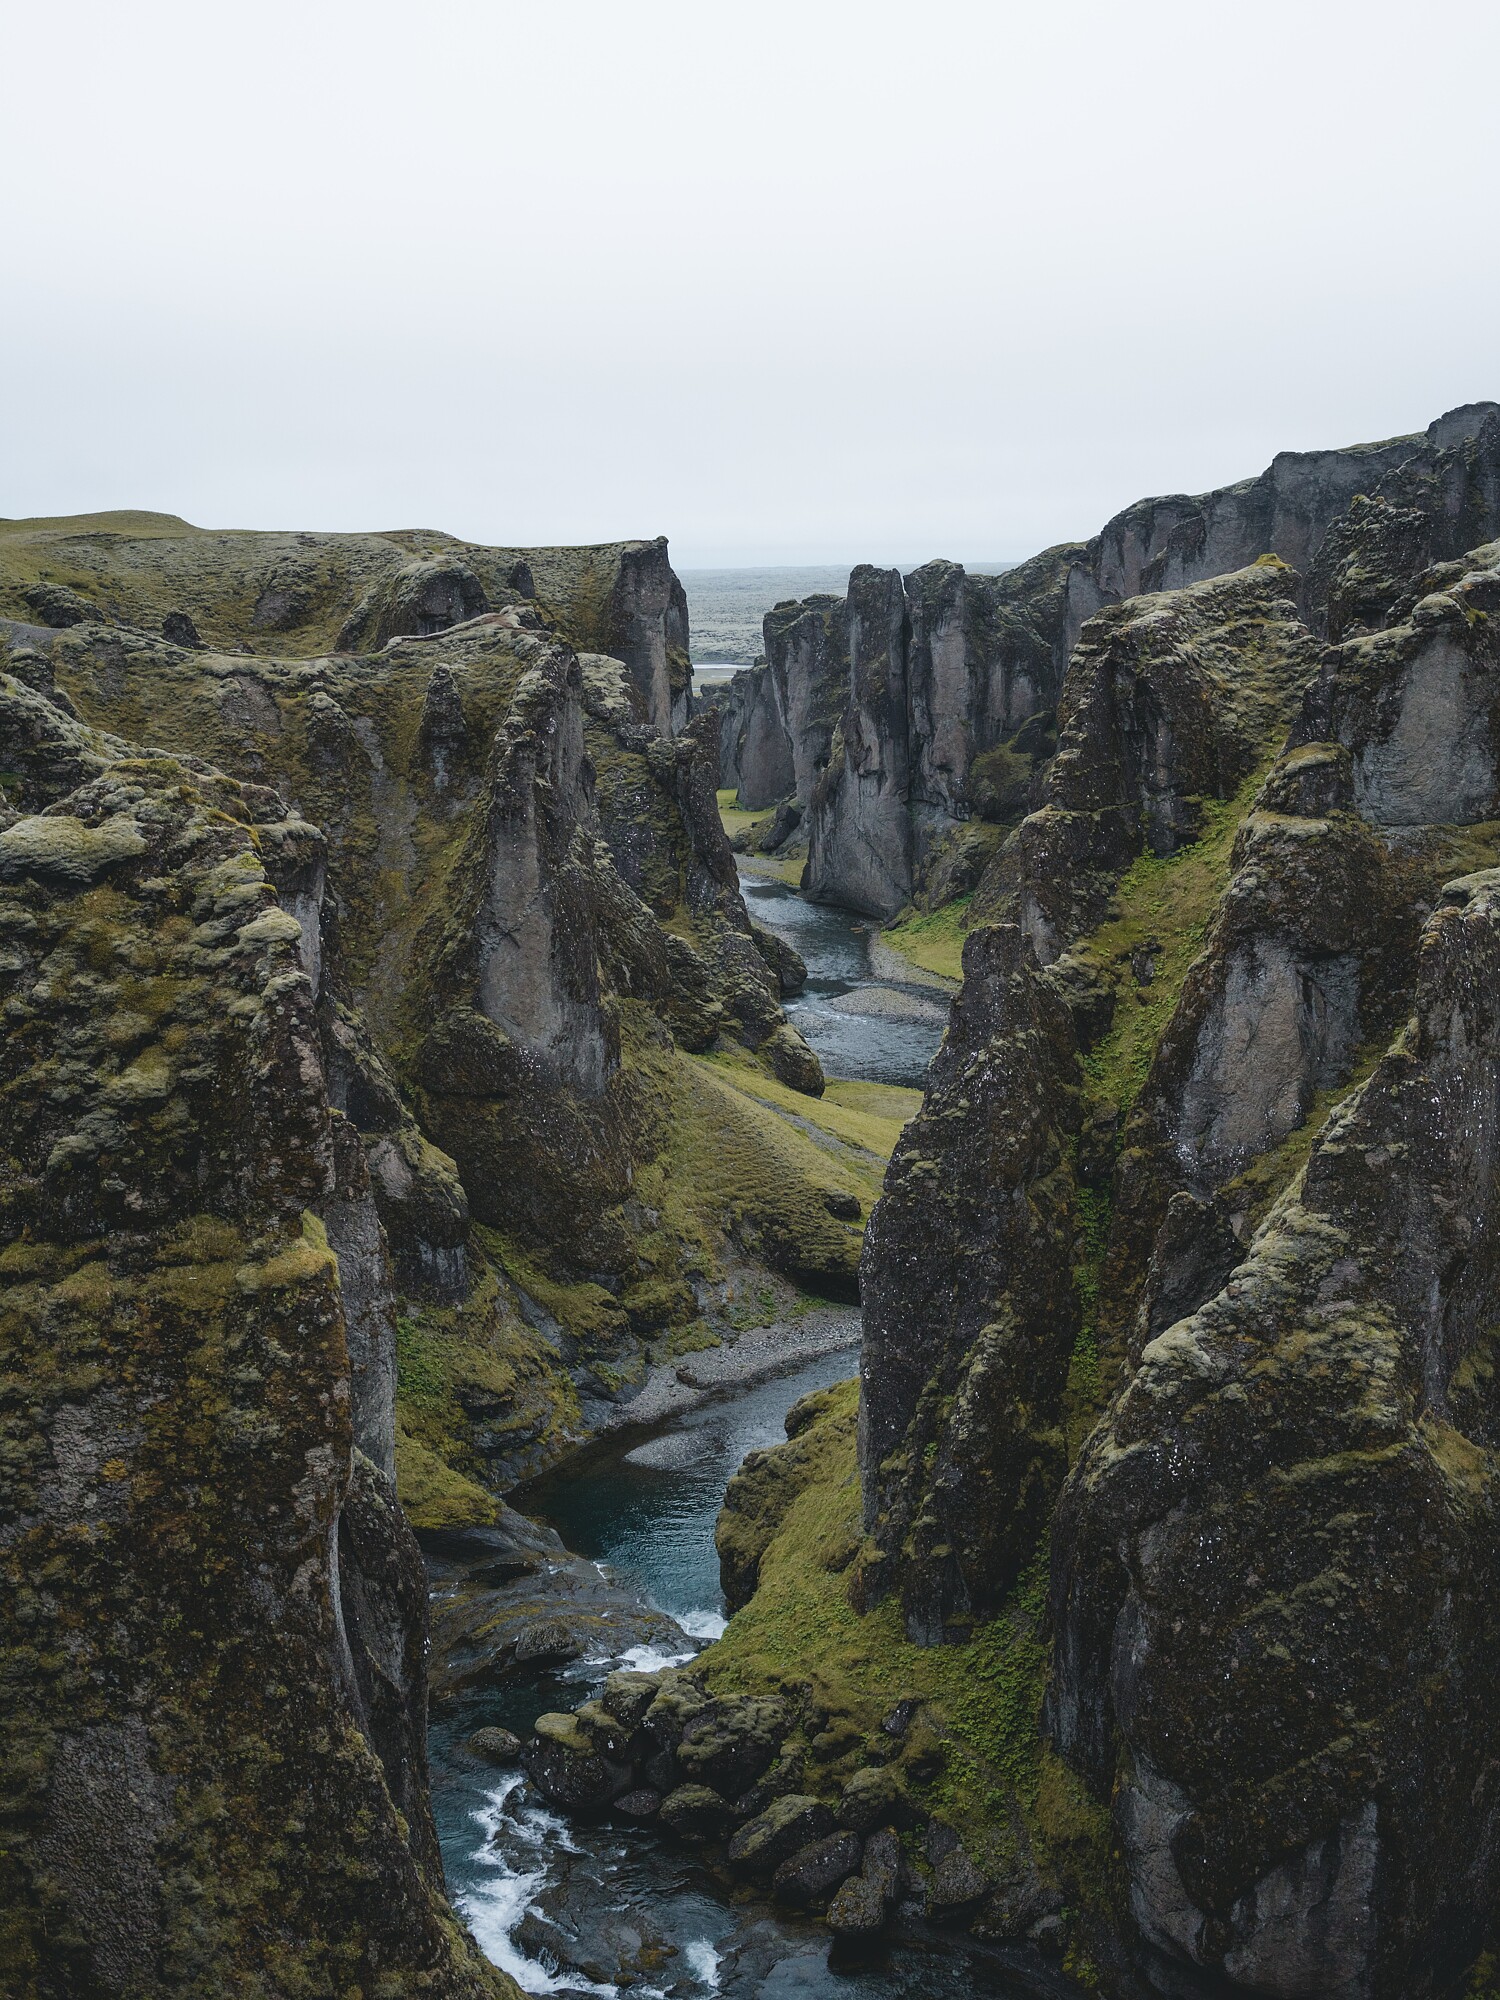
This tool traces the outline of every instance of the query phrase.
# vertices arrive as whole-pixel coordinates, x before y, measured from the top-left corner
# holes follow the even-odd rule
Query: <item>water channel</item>
[[[1025,1954],[972,1954],[941,1938],[907,1938],[871,1957],[844,1962],[820,1926],[784,1916],[759,1899],[727,1896],[687,1854],[645,1829],[570,1825],[542,1804],[519,1773],[486,1765],[464,1746],[475,1729],[496,1723],[523,1735],[543,1710],[574,1707],[617,1664],[652,1667],[683,1659],[724,1627],[712,1530],[726,1483],[747,1451],[781,1440],[784,1413],[801,1395],[854,1373],[858,1350],[848,1348],[694,1411],[652,1437],[626,1435],[515,1496],[526,1511],[551,1523],[566,1544],[675,1619],[689,1636],[681,1650],[636,1645],[610,1659],[590,1658],[519,1683],[473,1689],[434,1710],[430,1734],[434,1805],[450,1891],[484,1951],[530,1993],[668,2000],[950,2000],[1068,1991]],[[941,1037],[945,1003],[915,983],[879,976],[867,926],[847,912],[810,905],[782,884],[746,877],[743,883],[753,917],[793,942],[809,967],[807,992],[787,1009],[832,1075],[917,1084]]]

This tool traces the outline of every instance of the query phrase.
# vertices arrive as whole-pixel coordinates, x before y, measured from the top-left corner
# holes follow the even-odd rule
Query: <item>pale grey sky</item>
[[[207,526],[342,528],[423,525],[523,545],[667,532],[679,564],[1018,555],[1096,526],[1130,498],[1243,477],[1282,447],[1339,444],[1418,427],[1450,405],[1500,393],[1499,8],[1473,0],[1071,1],[1038,6],[951,0],[632,0],[358,0],[51,0],[7,13],[0,176],[5,302],[0,318],[0,515],[137,505],[174,511]]]

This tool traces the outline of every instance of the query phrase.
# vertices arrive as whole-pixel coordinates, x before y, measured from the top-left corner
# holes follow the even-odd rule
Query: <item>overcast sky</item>
[[[677,563],[1013,557],[1095,527],[1141,493],[1201,488],[1259,470],[1277,448],[1340,444],[1416,428],[1455,403],[1500,395],[1499,6],[1374,0],[1163,0],[891,5],[879,0],[430,0],[396,7],[383,0],[53,0],[7,11],[0,172],[3,267],[0,515],[145,506],[211,526],[334,528],[438,526],[480,541],[529,544],[669,533]]]

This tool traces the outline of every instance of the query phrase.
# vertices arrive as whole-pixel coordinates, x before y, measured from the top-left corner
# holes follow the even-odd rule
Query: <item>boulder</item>
[[[660,1690],[660,1682],[656,1675],[638,1671],[621,1670],[612,1673],[607,1677],[599,1698],[602,1706],[628,1730],[634,1730],[641,1725],[647,1712]]]
[[[873,1935],[883,1926],[899,1892],[902,1870],[901,1849],[894,1829],[886,1828],[873,1832],[865,1842],[860,1871],[843,1882],[828,1907],[826,1922],[835,1935],[852,1938]]]
[[[862,1835],[869,1834],[879,1827],[898,1822],[910,1812],[910,1806],[896,1773],[886,1766],[869,1766],[856,1771],[846,1784],[836,1807],[836,1817],[839,1825]]]
[[[503,1767],[516,1765],[521,1762],[523,1751],[521,1739],[507,1729],[497,1726],[489,1726],[476,1731],[468,1738],[466,1748],[486,1761]]]
[[[833,1831],[833,1814],[824,1802],[805,1794],[792,1793],[777,1799],[763,1812],[739,1828],[730,1840],[726,1859],[737,1871],[757,1877],[769,1877],[780,1864],[810,1842],[817,1841]]]
[[[773,1874],[773,1892],[778,1900],[800,1909],[822,1909],[843,1881],[859,1868],[862,1844],[857,1834],[842,1830],[808,1843],[778,1865]]]
[[[719,1839],[727,1832],[732,1820],[730,1804],[718,1793],[701,1783],[677,1786],[661,1800],[658,1817],[661,1825],[680,1838],[697,1841]]]
[[[171,610],[164,616],[161,627],[162,637],[172,644],[186,648],[197,649],[203,645],[194,621],[188,614],[180,610]]]
[[[576,1633],[562,1620],[543,1619],[525,1625],[515,1637],[511,1658],[516,1666],[538,1666],[564,1664],[581,1656],[584,1646]]]
[[[572,1713],[546,1713],[536,1719],[533,1735],[523,1751],[523,1764],[529,1778],[546,1799],[568,1811],[583,1813],[600,1810],[631,1788],[631,1767],[607,1758]]]
[[[986,1877],[961,1845],[954,1845],[934,1866],[927,1886],[926,1907],[929,1916],[942,1917],[957,1913],[975,1904],[988,1892],[990,1885]]]
[[[822,1097],[825,1087],[825,1079],[819,1059],[798,1031],[788,1022],[782,1021],[760,1044],[760,1053],[778,1080],[797,1092],[814,1097]]]
[[[661,1793],[649,1787],[636,1787],[615,1799],[612,1808],[613,1812],[634,1822],[643,1822],[656,1818],[664,1802]]]
[[[687,1720],[676,1747],[677,1764],[686,1782],[710,1785],[726,1797],[735,1797],[747,1790],[772,1764],[790,1722],[785,1704],[776,1697],[726,1697],[710,1703]]]

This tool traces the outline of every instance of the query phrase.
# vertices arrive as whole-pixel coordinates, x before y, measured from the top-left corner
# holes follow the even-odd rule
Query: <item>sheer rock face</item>
[[[1298,736],[1304,740],[1331,739],[1351,751],[1354,807],[1368,820],[1388,827],[1481,821],[1495,816],[1500,747],[1500,655],[1491,615],[1500,609],[1500,544],[1422,580],[1440,587],[1424,590],[1403,625],[1349,641],[1330,654]]]
[[[1262,554],[1273,554],[1301,573],[1310,570],[1335,522],[1361,495],[1420,510],[1429,522],[1431,556],[1452,556],[1485,540],[1500,515],[1500,405],[1481,403],[1450,411],[1421,433],[1343,449],[1280,453],[1260,476],[1197,497],[1176,496],[1140,501],[1113,518],[1090,545],[1084,566],[1104,601],[1183,586],[1244,567]]]
[[[1393,1996],[1443,1991],[1476,1949],[1500,1883],[1496,1659],[1496,1416],[1491,1389],[1492,1294],[1500,1251],[1495,1169],[1500,1136],[1500,873],[1455,883],[1422,935],[1412,1018],[1366,1084],[1337,1111],[1223,1290],[1157,1335],[1075,1469],[1059,1515],[1053,1597],[1058,1639],[1050,1718],[1059,1744],[1116,1803],[1133,1919],[1164,1992],[1195,1991],[1188,1968],[1222,1976],[1231,1991]]]
[[[1316,645],[1296,614],[1296,575],[1274,562],[1175,593],[1140,598],[1099,613],[1083,630],[1059,705],[1057,752],[1043,780],[1043,799],[986,874],[980,906],[1017,917],[1042,962],[1051,964],[1081,932],[1100,921],[1116,876],[1142,851],[1168,857],[1198,835],[1204,800],[1228,800],[1292,721],[1316,659]]]
[[[881,1554],[867,1574],[866,1595],[899,1587],[911,1636],[933,1642],[993,1613],[1035,1547],[1065,1468],[1062,1402],[1081,1318],[1072,1278],[1079,1090],[1068,982],[1039,970],[1101,919],[1117,876],[1149,842],[1168,854],[1191,839],[1206,800],[1231,794],[1295,715],[1317,653],[1286,592],[1297,581],[1281,564],[1104,612],[1087,627],[1070,672],[1046,808],[1025,820],[1013,843],[1021,874],[1008,906],[1015,921],[976,932],[965,950],[965,984],[920,1115],[902,1139],[868,1230],[865,1254],[864,1471],[867,1517]],[[1221,1025],[1174,1141],[1224,1151],[1234,1144],[1232,1112],[1215,1113],[1214,1083],[1236,1038]],[[1134,1198],[1151,1222],[1185,1177],[1154,1164]],[[1347,1035],[1312,1065],[1318,1079],[1348,1056]],[[1301,1075],[1284,1089],[1299,1112]]]
[[[1004,926],[975,933],[965,950],[965,985],[931,1075],[923,1110],[902,1136],[868,1229],[863,1265],[861,1449],[866,1519],[880,1554],[863,1572],[865,1601],[898,1588],[909,1634],[923,1644],[959,1635],[993,1614],[1037,1542],[1065,1468],[1060,1405],[1080,1316],[1069,1269],[1076,1223],[1070,1140],[1077,1127],[1076,1072],[1070,1021],[1017,928]]]
[[[905,596],[899,572],[860,567],[851,574],[846,613],[850,669],[850,700],[833,741],[830,760],[814,788],[810,814],[811,846],[806,885],[813,898],[842,902],[877,916],[893,916],[908,898],[912,861],[912,831],[906,805],[910,773],[907,722],[907,636]]]
[[[727,747],[727,783],[734,782],[742,807],[756,812],[793,794],[797,782],[792,742],[778,701],[776,680],[770,665],[762,664],[735,674],[720,714],[721,742]]]
[[[753,741],[753,805],[775,804],[790,762],[796,798],[811,801],[806,774],[825,758],[841,782],[822,781],[810,831],[809,883],[814,893],[886,917],[923,890],[925,872],[961,823],[976,817],[1013,825],[1027,808],[1026,787],[1038,761],[1018,733],[1054,709],[1070,655],[1086,623],[1105,607],[1149,593],[1181,591],[1272,556],[1307,576],[1299,609],[1336,640],[1404,616],[1400,590],[1419,569],[1478,545],[1500,528],[1500,405],[1478,404],[1451,412],[1417,435],[1343,450],[1280,454],[1263,475],[1205,495],[1150,498],[1122,511],[1089,542],[1050,549],[996,578],[967,576],[957,564],[933,562],[904,579],[905,629],[888,684],[905,698],[871,703],[855,682],[851,653],[816,637],[838,635],[857,599],[853,578],[849,599],[779,606],[766,623],[767,676],[742,696],[744,712],[724,729],[734,751]],[[849,707],[832,739],[822,707],[799,711],[787,693],[801,676],[829,691],[839,683],[819,662],[825,655],[845,670]]]
[[[135,630],[82,627],[53,636],[43,663],[93,719],[216,762],[297,803],[303,843],[263,837],[282,902],[301,922],[305,964],[317,981],[332,1100],[360,1127],[376,1202],[403,1290],[445,1304],[467,1297],[469,1218],[556,1249],[571,1269],[636,1276],[635,1226],[624,1215],[637,1169],[660,1146],[662,1118],[621,1062],[621,1001],[641,1001],[692,1051],[726,1036],[755,1051],[783,1082],[816,1095],[823,1083],[816,1058],[784,1020],[775,975],[756,945],[717,814],[711,718],[671,734],[645,719],[647,704],[627,661],[571,648],[537,626],[531,608],[511,606],[432,636],[393,638],[379,655],[287,660],[177,651]],[[542,566],[535,587],[559,587]]]
[[[971,932],[952,1029],[869,1227],[862,1467],[873,1550],[856,1574],[856,1599],[899,1591],[913,1637],[950,1640],[1006,1604],[1005,1586],[1041,1539],[1069,1438],[1076,1460],[1052,1512],[1051,1739],[1112,1816],[1123,1901],[1107,1918],[1147,1987],[1166,1996],[1325,1994],[1373,2000],[1450,1991],[1486,1934],[1500,1881],[1494,1609],[1499,1549],[1491,1302],[1500,1246],[1494,1157],[1500,1140],[1500,872],[1495,872],[1497,549],[1431,565],[1429,538],[1382,517],[1349,605],[1379,572],[1379,627],[1351,613],[1340,643],[1320,647],[1296,616],[1297,577],[1277,563],[1107,609],[1086,626],[1069,669],[1044,805],[1021,825],[987,884],[995,927]],[[964,1424],[965,1369],[1024,1322],[1027,1369],[977,1427]]]
[[[286,811],[197,761],[140,751],[87,730],[5,675],[0,700],[9,796],[0,833],[0,1224],[8,1467],[0,1525],[7,1694],[1,1959],[32,1991],[153,1993],[397,1986],[456,1996],[507,1993],[447,1912],[426,1796],[422,1567],[389,1483],[393,1327],[388,1270],[359,1146],[328,1106],[300,924],[281,907],[263,860]]]

